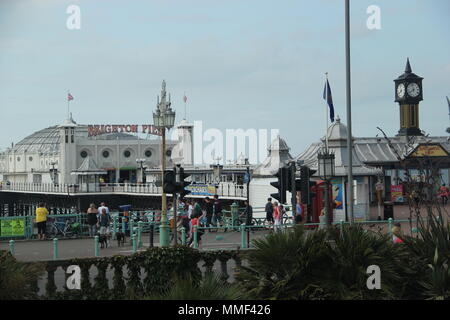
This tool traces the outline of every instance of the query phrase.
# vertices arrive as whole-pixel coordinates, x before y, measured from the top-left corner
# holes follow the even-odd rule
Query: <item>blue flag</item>
[[[325,85],[323,95],[323,99],[326,100],[328,105],[330,109],[330,118],[331,122],[334,122],[334,108],[332,98],[331,89],[327,78]]]
[[[449,110],[449,116],[450,114],[450,101],[448,97],[446,96],[447,101]]]

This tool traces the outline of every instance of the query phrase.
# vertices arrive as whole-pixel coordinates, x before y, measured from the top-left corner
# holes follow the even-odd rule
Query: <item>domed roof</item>
[[[36,132],[25,138],[19,142],[13,147],[11,151],[18,152],[41,152],[45,154],[53,153],[57,153],[59,150],[60,135],[60,131],[57,126],[52,126]]]
[[[346,140],[347,138],[347,126],[342,123],[341,122],[339,116],[337,116],[336,121],[328,127],[328,141],[337,141]],[[325,140],[325,136],[324,136],[320,139],[323,141]]]

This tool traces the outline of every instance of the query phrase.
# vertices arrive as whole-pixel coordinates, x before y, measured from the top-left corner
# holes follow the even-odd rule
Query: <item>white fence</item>
[[[63,184],[41,183],[8,182],[10,183],[3,183],[0,188],[0,191],[15,192],[40,193],[74,194],[97,193],[108,193],[112,194],[117,193],[124,194],[145,194],[158,196],[162,194],[162,187],[158,187],[153,183],[138,184],[130,183],[120,183],[100,184],[95,188],[91,188],[92,191],[87,191],[86,188],[76,184]],[[247,186],[233,183],[220,183],[216,189],[216,194],[223,197],[246,199],[247,191]],[[201,195],[188,195],[188,197],[197,197],[212,196],[212,194],[205,194]]]

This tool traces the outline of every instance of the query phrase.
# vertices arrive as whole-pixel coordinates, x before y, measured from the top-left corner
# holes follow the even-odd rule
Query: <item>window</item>
[[[126,152],[125,150],[123,154],[125,158],[129,158],[131,156],[131,152],[128,150],[126,150]]]
[[[80,155],[82,158],[86,158],[88,154],[86,151],[81,151]]]
[[[33,161],[33,157],[30,156],[29,159],[30,162]]]
[[[21,159],[19,158],[21,157],[17,157],[17,160],[19,163]]]
[[[110,154],[109,151],[105,150],[105,152],[104,150],[102,154],[104,158],[108,158]]]
[[[151,150],[146,150],[145,153],[145,157],[149,158],[153,155],[152,154]]]

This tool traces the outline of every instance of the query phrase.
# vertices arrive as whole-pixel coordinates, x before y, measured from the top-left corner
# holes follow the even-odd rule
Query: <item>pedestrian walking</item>
[[[109,209],[104,202],[101,202],[100,206],[98,208],[98,215],[99,217],[102,213],[104,208],[106,211],[107,215],[110,215],[110,211]]]
[[[109,234],[109,227],[111,219],[109,214],[107,214],[106,208],[103,208],[100,216],[98,220],[99,220],[97,226],[99,227],[99,231],[100,235],[105,235]]]
[[[94,203],[91,203],[89,208],[87,210],[87,223],[89,227],[89,236],[93,237],[94,236],[96,235],[97,231],[97,224],[98,220],[97,215],[98,217],[98,211]]]
[[[213,208],[213,223],[216,225],[223,224],[222,212],[222,208],[221,204],[219,200],[219,196],[216,194],[214,195]]]
[[[253,209],[251,205],[249,204],[247,200],[245,200],[244,203],[245,209],[242,215],[241,215],[244,221],[245,221],[245,225],[248,226],[252,225],[253,215]]]
[[[213,204],[209,197],[206,197],[205,200],[205,204],[206,218],[207,220],[206,225],[207,227],[211,227],[212,226],[213,208]]]
[[[46,226],[47,216],[49,213],[47,209],[45,207],[44,203],[39,203],[38,207],[36,210],[36,221],[38,229],[38,239],[41,240],[45,240],[46,230]]]
[[[273,224],[274,222],[273,216],[274,208],[273,204],[272,203],[272,198],[268,198],[265,208],[266,215],[266,219],[269,224]]]
[[[400,238],[402,237],[401,224],[399,223],[395,223],[393,228],[392,229],[393,238],[392,240],[394,244],[399,243],[403,243],[403,240]]]
[[[304,219],[304,205],[301,203],[297,203],[294,217],[294,223],[297,224],[301,224]]]
[[[442,204],[447,206],[448,198],[450,191],[448,187],[447,187],[445,183],[439,188],[439,194],[442,200]]]
[[[277,232],[281,230],[281,209],[277,201],[275,201],[273,205],[273,212],[274,226],[274,230]]]
[[[191,236],[189,242],[189,246],[193,246],[194,242],[194,226],[200,227],[201,226],[200,222],[200,218],[202,218],[196,213],[194,213],[191,222],[192,227],[191,228]],[[201,238],[204,232],[202,231],[204,230],[197,229],[197,241],[198,247],[200,246],[201,242]]]

